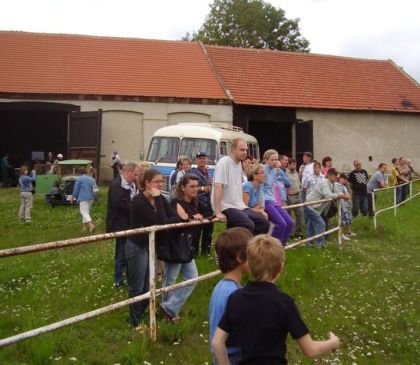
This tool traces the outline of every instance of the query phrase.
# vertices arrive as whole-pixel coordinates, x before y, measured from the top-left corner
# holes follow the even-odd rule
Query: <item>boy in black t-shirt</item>
[[[228,300],[226,310],[219,324],[213,339],[214,352],[220,365],[230,364],[226,352],[226,341],[233,330],[238,334],[238,339],[242,352],[242,359],[239,364],[271,365],[278,364],[287,364],[286,355],[286,340],[288,332],[297,341],[304,354],[309,357],[316,357],[336,349],[339,345],[339,339],[331,331],[329,340],[321,341],[313,341],[307,328],[301,317],[293,299],[286,294],[278,290],[274,284],[283,270],[285,257],[285,251],[278,240],[268,235],[258,235],[249,244],[247,250],[248,264],[251,272],[256,280],[247,284],[244,288],[239,289],[230,296]]]

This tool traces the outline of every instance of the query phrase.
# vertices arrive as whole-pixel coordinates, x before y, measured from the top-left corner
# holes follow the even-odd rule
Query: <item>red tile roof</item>
[[[191,42],[150,40],[122,38],[16,32],[0,32],[0,93],[70,94],[161,97],[228,99],[212,69],[200,44]]]
[[[391,61],[372,60],[322,55],[211,46],[206,46],[209,56],[233,96],[235,103],[240,104],[309,108],[397,111],[420,112],[420,88],[418,84],[400,69]]]
[[[420,86],[392,62],[310,54],[211,46],[206,46],[207,55],[199,43],[121,38],[0,31],[0,94],[39,94],[190,98],[197,99],[229,100],[227,95],[231,95],[236,104],[287,107],[420,112]]]

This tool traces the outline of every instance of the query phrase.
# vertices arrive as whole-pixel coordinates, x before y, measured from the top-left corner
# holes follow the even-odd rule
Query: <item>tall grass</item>
[[[365,217],[356,218],[353,230],[359,235],[340,249],[333,234],[325,250],[301,248],[288,251],[285,271],[277,285],[294,298],[314,338],[324,338],[331,329],[342,339],[342,346],[336,353],[315,361],[306,360],[291,339],[288,344],[288,356],[291,364],[417,364],[420,357],[418,296],[419,298],[419,243],[420,199],[399,208],[397,218],[391,211],[378,216],[378,230],[374,233],[372,221]],[[181,313],[180,323],[170,324],[158,321],[158,341],[152,344],[145,335],[127,327],[128,312],[124,309],[38,337],[0,349],[0,364],[201,364],[210,363],[208,336],[208,303],[213,288],[219,277],[198,284]],[[113,262],[114,244],[111,240],[94,244],[0,259],[0,337],[3,338],[122,300],[127,298],[126,288],[113,288]],[[17,189],[1,189],[0,194],[0,248],[14,247],[80,236],[81,220],[77,207],[48,207],[40,196],[36,196],[32,216],[34,221],[29,224],[18,222],[17,215],[19,202]],[[106,191],[102,191],[103,197],[92,209],[93,218],[100,232],[104,231]],[[215,260],[211,257],[197,259],[200,274],[216,270]],[[392,202],[388,194],[378,197],[378,205]],[[225,228],[218,224],[217,233]]]

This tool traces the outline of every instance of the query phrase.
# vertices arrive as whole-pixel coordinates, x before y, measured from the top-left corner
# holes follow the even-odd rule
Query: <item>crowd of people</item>
[[[333,333],[326,341],[313,341],[292,298],[278,290],[274,284],[284,269],[285,247],[290,239],[317,236],[308,246],[324,247],[328,221],[340,208],[342,215],[342,238],[349,241],[355,234],[352,230],[352,219],[360,214],[365,216],[373,214],[372,191],[387,186],[387,164],[381,163],[371,178],[358,159],[354,161],[354,170],[347,174],[337,172],[329,155],[320,162],[314,161],[310,151],[303,154],[303,163],[298,170],[296,160],[271,149],[264,152],[261,164],[249,156],[246,140],[236,139],[232,142],[231,153],[217,161],[213,177],[208,171],[206,151],[199,152],[195,157],[196,167],[192,168],[192,160],[182,156],[170,177],[170,201],[163,195],[164,179],[161,173],[147,164],[121,163],[116,151],[113,160],[114,178],[109,188],[106,224],[107,233],[158,225],[216,218],[221,222],[226,222],[227,229],[216,239],[215,248],[219,266],[225,276],[215,287],[210,301],[209,314],[211,349],[214,364],[237,364],[241,361],[251,364],[286,362],[286,337],[289,332],[306,356],[314,357],[338,348],[339,340]],[[198,255],[209,256],[212,242],[213,224],[200,224],[171,231],[156,231],[156,247],[159,261],[157,266],[164,287],[174,284],[180,274],[187,280],[199,276],[195,260]],[[116,238],[114,264],[114,285],[119,288],[127,280],[130,298],[146,293],[149,289],[149,235],[142,234]],[[79,203],[84,231],[94,232],[95,227],[90,216],[90,208],[94,199],[95,180],[80,170],[80,176],[76,181],[73,197]],[[171,322],[178,321],[180,311],[193,290],[194,284],[164,294],[159,308],[161,316]],[[35,179],[26,166],[22,166],[19,180],[21,195],[20,220],[31,221],[30,210],[32,206],[32,185]],[[413,173],[409,159],[393,159],[391,173],[394,184],[399,185],[411,180]],[[130,304],[129,326],[141,330],[148,300]],[[401,203],[407,196],[407,184],[397,188],[397,203]],[[242,288],[240,278],[249,271],[255,279]],[[298,205],[304,202],[315,204],[284,209],[289,205]],[[342,204],[336,205],[337,200],[343,200]]]

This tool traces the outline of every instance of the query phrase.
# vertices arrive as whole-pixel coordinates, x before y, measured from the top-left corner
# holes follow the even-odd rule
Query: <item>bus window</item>
[[[188,157],[195,163],[195,157],[198,152],[206,152],[208,156],[208,164],[215,164],[216,156],[216,141],[208,139],[190,138],[183,138],[181,142],[180,155]]]
[[[178,158],[179,144],[179,138],[171,137],[153,137],[150,145],[149,152],[147,157],[147,161],[161,162],[166,163],[176,163]]]
[[[229,155],[228,154],[227,149],[227,145],[226,141],[221,141],[220,144],[220,157],[225,156]]]
[[[249,149],[248,154],[250,155],[254,158],[258,160],[259,158],[258,152],[258,148],[257,144],[253,143],[249,143],[248,146]]]

